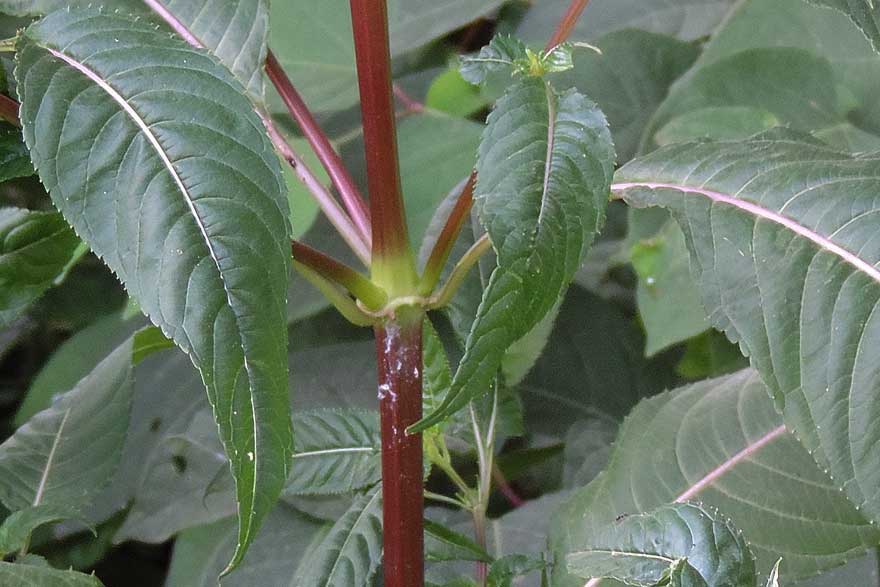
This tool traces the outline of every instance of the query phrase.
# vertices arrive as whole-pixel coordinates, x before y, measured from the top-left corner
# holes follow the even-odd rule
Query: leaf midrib
[[[46,483],[48,479],[49,471],[51,470],[56,452],[69,415],[71,412],[72,406],[66,409],[60,423],[47,458],[46,464],[43,470],[40,481],[38,485],[32,505],[36,506],[41,503]]]

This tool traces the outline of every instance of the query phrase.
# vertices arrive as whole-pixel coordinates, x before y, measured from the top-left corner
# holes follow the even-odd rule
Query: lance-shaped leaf
[[[736,341],[762,376],[786,422],[853,501],[873,520],[880,520],[880,402],[880,372],[872,348],[880,338],[880,268],[880,244],[876,238],[880,206],[877,199],[880,156],[856,157],[830,149],[804,135],[788,131],[770,131],[748,141],[691,143],[665,147],[620,169],[618,190],[633,204],[667,206],[682,226],[691,254],[691,264],[711,323]]]
[[[348,510],[337,521],[314,551],[310,564],[302,567],[292,584],[302,587],[369,587],[381,561],[382,547],[382,510],[381,489],[377,487],[368,493],[357,497]]]
[[[156,329],[151,328],[135,334],[102,361],[70,391],[62,395],[48,408],[36,414],[0,446],[0,501],[12,511],[42,505],[73,509],[85,507],[109,481],[118,466],[127,429],[132,398],[133,377],[132,372],[136,359],[155,346]]]
[[[428,520],[424,520],[425,540],[425,554],[428,561],[451,561],[462,560],[488,562],[492,562],[492,557],[480,546],[467,537],[439,523]]]
[[[591,544],[594,536],[621,516],[643,513],[672,502],[697,502],[724,512],[745,535],[763,573],[782,556],[781,572],[788,581],[809,577],[853,559],[877,543],[880,533],[859,513],[814,461],[793,435],[786,432],[757,373],[748,369],[725,377],[704,381],[645,400],[634,409],[621,428],[607,470],[579,492],[554,516],[551,545],[557,559]],[[554,567],[554,585],[561,587],[583,587],[585,581],[567,574],[563,567]],[[616,583],[602,581],[602,587],[610,587]]]
[[[870,41],[876,50],[880,52],[880,7],[875,0],[805,0],[813,4],[834,9],[844,14],[853,21]]]
[[[19,38],[16,70],[25,134],[35,165],[54,202],[83,239],[115,271],[146,314],[191,357],[205,382],[235,478],[240,520],[239,546],[230,566],[240,561],[261,520],[276,499],[287,475],[292,445],[287,386],[285,298],[289,271],[288,218],[278,160],[240,84],[215,59],[141,21],[91,10],[58,11],[28,28]],[[77,118],[77,125],[64,124],[68,114]]]
[[[320,495],[335,494],[359,490],[377,483],[381,477],[381,452],[378,413],[363,410],[345,409],[341,410],[316,410],[294,414],[293,421],[297,434],[293,459],[292,472],[283,491],[283,495]]]
[[[44,212],[13,208],[0,208],[0,326],[6,326],[16,319],[22,312],[59,278],[63,276],[68,267],[83,254],[84,250],[78,249],[79,240],[59,213]]]
[[[25,585],[29,587],[104,587],[101,582],[96,576],[69,570],[61,570],[52,568],[47,565],[43,566],[28,564],[17,564],[5,562],[0,562],[0,584],[7,585]]]
[[[741,533],[730,522],[717,512],[710,513],[695,504],[678,503],[663,506],[649,512],[627,516],[594,531],[583,548],[568,555],[566,561],[569,572],[583,578],[614,578],[628,584],[648,587],[659,584],[666,577],[678,574],[678,585],[702,585],[709,587],[757,587],[754,557]]]
[[[418,425],[421,430],[443,419],[488,389],[507,349],[531,330],[556,306],[603,223],[614,159],[613,146],[603,113],[590,100],[573,90],[558,95],[544,79],[526,76],[513,84],[495,106],[483,136],[477,164],[478,179],[475,191],[475,205],[497,254],[497,266],[490,279],[466,343],[465,353],[442,405]]]

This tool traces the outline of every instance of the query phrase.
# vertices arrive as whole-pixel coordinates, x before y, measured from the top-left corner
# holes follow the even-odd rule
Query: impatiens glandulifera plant
[[[16,407],[0,448],[0,585],[111,586],[109,563],[126,542],[174,545],[169,567],[147,581],[164,585],[437,586],[744,587],[875,585],[880,513],[879,239],[880,149],[880,9],[868,0],[594,0],[550,0],[532,5],[498,0],[325,0],[108,0],[104,3],[0,0],[6,39],[0,42],[0,318],[4,387],[27,386],[0,405]]]

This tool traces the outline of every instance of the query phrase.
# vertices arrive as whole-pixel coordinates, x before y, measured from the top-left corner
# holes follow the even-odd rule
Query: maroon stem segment
[[[422,587],[424,581],[423,558],[423,471],[421,435],[406,435],[406,429],[422,417],[422,348],[421,311],[404,308],[397,318],[375,328],[380,404],[382,445],[384,577],[384,587]]]
[[[1,94],[0,95],[0,119],[4,120],[15,126],[20,127],[21,125],[18,114],[19,110],[19,103],[13,99]]]
[[[382,271],[381,265],[392,259],[406,258],[411,255],[406,227],[399,172],[395,124],[395,114],[392,91],[390,55],[387,19],[387,8],[385,0],[350,0],[361,106],[365,155],[372,227],[374,270]]]
[[[266,73],[284,102],[289,112],[297,122],[306,138],[337,189],[349,215],[366,242],[370,243],[371,233],[369,214],[364,201],[355,183],[341,159],[298,92],[293,85],[272,51],[267,52]]]
[[[566,40],[574,28],[581,14],[589,3],[589,0],[572,0],[566,11],[560,20],[553,34],[546,44],[546,50],[552,49]]]

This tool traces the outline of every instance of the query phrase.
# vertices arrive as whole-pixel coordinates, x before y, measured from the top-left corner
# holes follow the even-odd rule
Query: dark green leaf
[[[744,532],[758,560],[758,568],[765,572],[782,556],[782,575],[788,580],[812,576],[856,557],[877,543],[880,533],[854,508],[793,435],[786,433],[756,372],[747,370],[721,378],[701,382],[643,401],[623,423],[606,472],[582,489],[555,515],[551,542],[555,555],[562,556],[590,544],[590,537],[622,516],[642,513],[675,501],[699,502],[722,511]],[[561,587],[583,587],[583,580],[569,576],[559,567],[554,569],[554,585]]]
[[[263,69],[267,51],[266,45],[269,31],[269,17],[268,0],[154,0],[186,28],[197,41],[213,53],[234,75],[257,101],[262,101],[264,92]]]
[[[309,565],[301,569],[294,579],[294,584],[300,587],[369,587],[381,561],[382,543],[382,522],[381,489],[377,487],[366,494],[358,497],[347,512],[336,522],[313,553]]]
[[[718,106],[693,110],[670,120],[653,138],[659,146],[702,138],[726,139],[743,139],[781,124],[778,118],[772,113],[764,109],[744,106]]]
[[[297,431],[291,472],[282,494],[286,496],[299,495],[323,495],[345,493],[362,489],[377,483],[381,477],[380,457],[381,453],[378,413],[352,409],[302,411],[294,415],[294,427]]]
[[[213,59],[143,22],[90,10],[58,11],[32,26],[20,37],[16,72],[22,104],[22,120],[34,162],[55,203],[95,252],[115,271],[144,311],[190,356],[202,373],[230,459],[237,484],[240,524],[239,547],[231,564],[239,562],[262,517],[271,507],[285,480],[292,446],[287,391],[285,296],[290,261],[288,215],[278,160],[239,83]],[[67,132],[62,124],[69,109],[81,117],[75,132]],[[117,209],[116,222],[106,222],[106,209]]]
[[[6,181],[14,178],[30,176],[35,172],[31,163],[26,146],[23,141],[20,132],[7,127],[0,127],[0,182]]]
[[[612,578],[635,586],[652,587],[671,575],[671,585],[714,587],[757,587],[754,557],[741,533],[722,515],[716,512],[711,513],[698,506],[685,503],[677,503],[663,506],[645,513],[628,515],[603,527],[595,528],[586,537],[582,547],[566,556],[567,569],[570,573],[585,578]],[[694,569],[698,574],[697,578],[685,579]]]
[[[3,585],[29,587],[103,587],[102,583],[93,575],[89,575],[68,570],[60,570],[45,566],[37,566],[26,564],[16,564],[4,562],[0,562],[0,581]]]
[[[0,327],[8,326],[36,299],[64,275],[69,266],[83,254],[84,250],[78,249],[79,241],[62,216],[53,212],[42,212],[13,208],[0,208]]]
[[[490,587],[511,587],[514,578],[537,571],[543,570],[548,564],[542,559],[519,554],[514,554],[503,557],[492,563],[487,579]]]
[[[0,527],[0,560],[7,554],[20,549],[27,544],[33,531],[42,525],[76,518],[80,515],[75,509],[65,505],[58,505],[44,504],[19,510],[6,517]]]
[[[453,561],[457,560],[491,562],[492,558],[484,549],[465,536],[431,520],[424,520],[426,559],[430,561]]]
[[[670,209],[682,227],[691,252],[691,267],[702,290],[704,304],[713,325],[737,342],[763,377],[786,422],[853,501],[873,519],[880,517],[880,498],[874,488],[880,480],[880,453],[862,439],[880,433],[873,401],[880,383],[868,347],[880,331],[875,309],[880,297],[878,251],[873,245],[875,230],[877,156],[856,157],[838,152],[795,132],[769,132],[750,141],[690,143],[667,147],[623,167],[618,178],[646,187],[621,188],[629,200],[644,205],[661,205]]]
[[[643,132],[655,110],[665,98],[671,84],[690,67],[699,55],[699,49],[696,44],[682,41],[663,35],[636,30],[625,30],[607,34],[594,43],[603,52],[599,54],[592,51],[579,51],[574,61],[574,69],[553,79],[558,87],[573,86],[596,101],[608,119],[619,161],[627,161],[635,155]],[[587,16],[580,22],[586,22]]]
[[[556,306],[603,222],[609,182],[615,156],[603,114],[587,98],[571,90],[559,96],[544,80],[530,77],[518,80],[496,104],[483,137],[477,165],[478,176],[474,203],[496,250],[498,267],[492,274],[466,345],[465,354],[454,377],[452,387],[441,408],[422,420],[421,429],[439,422],[488,389],[508,347],[528,333]]]

